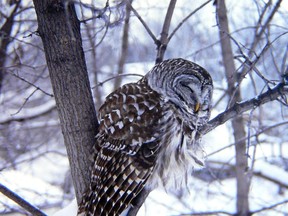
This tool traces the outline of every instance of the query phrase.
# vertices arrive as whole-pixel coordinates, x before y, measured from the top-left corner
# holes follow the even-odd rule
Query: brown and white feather
[[[181,59],[174,59],[164,61],[156,66],[142,79],[135,83],[126,84],[107,96],[105,103],[99,108],[99,132],[96,137],[95,151],[91,173],[91,181],[90,186],[79,207],[79,213],[90,216],[119,215],[131,204],[144,187],[154,188],[161,184],[166,187],[182,187],[195,166],[203,166],[203,151],[199,143],[193,139],[198,126],[207,123],[210,113],[210,103],[212,91],[212,80],[209,74],[204,69],[192,62]],[[197,103],[201,104],[201,108],[198,107]]]

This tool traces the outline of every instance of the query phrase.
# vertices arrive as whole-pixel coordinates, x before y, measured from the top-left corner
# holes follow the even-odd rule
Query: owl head
[[[195,126],[203,125],[207,122],[210,116],[211,102],[213,87],[212,79],[209,73],[202,67],[190,61],[179,58],[177,59],[169,59],[155,65],[152,69],[146,76],[146,78],[150,87],[164,97],[165,101],[174,105],[179,112],[179,117],[189,124],[190,123]]]

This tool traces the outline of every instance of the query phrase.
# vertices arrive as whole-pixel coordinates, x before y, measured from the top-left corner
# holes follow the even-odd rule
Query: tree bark
[[[249,180],[246,174],[248,166],[248,162],[246,152],[246,141],[241,138],[246,137],[244,124],[244,120],[242,116],[237,117],[232,119],[232,124],[234,139],[237,145],[235,145],[236,157],[236,172],[237,194],[236,203],[237,211],[237,215],[241,216],[245,216],[249,215],[249,200],[248,202],[249,194]],[[229,105],[232,105],[236,103],[241,101],[241,95],[240,88],[234,90],[234,86],[237,84],[236,67],[235,69],[234,58],[231,43],[229,36],[229,30],[227,12],[225,2],[225,0],[218,0],[216,6],[217,15],[219,28],[220,41],[222,52],[223,64],[225,69],[225,73],[228,85]]]
[[[71,172],[77,200],[79,202],[84,191],[88,188],[90,176],[89,169],[91,162],[88,157],[91,153],[91,149],[94,143],[98,125],[89,82],[80,33],[80,24],[75,11],[74,5],[71,1],[51,0],[33,0],[37,14],[38,26],[38,32],[43,42],[50,77],[56,102],[65,144],[70,164]]]

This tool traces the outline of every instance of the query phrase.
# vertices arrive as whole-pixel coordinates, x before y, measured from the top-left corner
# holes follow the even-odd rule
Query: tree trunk
[[[37,14],[38,26],[38,31],[43,43],[48,67],[59,116],[65,144],[70,164],[72,177],[78,203],[80,201],[82,194],[88,186],[90,177],[89,168],[91,162],[88,157],[91,153],[91,148],[94,143],[98,125],[89,82],[80,33],[80,24],[75,11],[74,5],[71,1],[48,0],[34,0],[35,9]]]
[[[249,204],[248,200],[249,196],[249,180],[246,174],[248,163],[246,153],[246,140],[240,141],[242,138],[246,136],[245,132],[244,121],[243,117],[239,115],[239,117],[232,119],[232,124],[234,139],[237,144],[235,145],[236,157],[236,171],[237,193],[237,205],[236,203],[237,211],[237,215],[241,216],[245,216],[249,215]],[[236,70],[234,62],[234,58],[231,43],[229,36],[229,31],[227,13],[225,4],[225,0],[218,0],[216,8],[217,8],[217,14],[219,29],[220,41],[221,45],[223,62],[228,86],[229,104],[232,105],[237,102],[241,101],[241,95],[240,88],[235,90],[234,86],[236,85],[237,81]]]

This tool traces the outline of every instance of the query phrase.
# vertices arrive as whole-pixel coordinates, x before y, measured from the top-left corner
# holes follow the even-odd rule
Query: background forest
[[[52,67],[56,61],[41,40],[57,44],[59,39],[57,31],[45,38],[39,29],[46,26],[63,25],[63,29],[68,29],[67,40],[82,40],[73,35],[69,17],[74,5],[80,25],[85,62],[79,65],[81,71],[87,72],[89,78],[88,93],[91,89],[96,112],[105,99],[106,95],[124,83],[137,81],[143,75],[151,69],[155,62],[164,59],[181,57],[193,61],[202,66],[212,75],[214,82],[213,109],[210,124],[202,130],[203,134],[202,142],[207,156],[205,168],[196,169],[189,180],[188,190],[166,192],[160,188],[150,193],[138,215],[281,215],[288,215],[288,103],[287,98],[288,86],[288,2],[281,0],[251,0],[245,1],[225,0],[178,0],[164,1],[132,0],[97,1],[92,0],[74,1],[54,1],[0,0],[0,193],[0,215],[32,215],[17,204],[7,194],[7,188],[13,191],[27,201],[49,215],[65,206],[81,193],[87,179],[74,171],[82,166],[77,157],[83,155],[87,149],[80,152],[69,143],[64,123],[73,126],[73,119],[77,117],[82,122],[94,121],[94,116],[78,108],[82,102],[72,104],[73,112],[60,106],[69,103],[65,100],[59,100],[58,93],[66,89],[76,102],[90,97],[80,90],[74,89],[55,84],[54,79],[65,82],[62,72]],[[55,19],[39,19],[41,4],[54,4],[53,9]],[[62,62],[57,58],[57,66],[70,65],[63,56]],[[64,22],[59,21],[58,15],[62,10],[64,14]],[[62,55],[73,55],[70,49]],[[88,141],[80,138],[79,144]],[[57,50],[57,46],[49,48]],[[74,74],[78,74],[76,66]],[[89,145],[94,145],[90,139]]]

